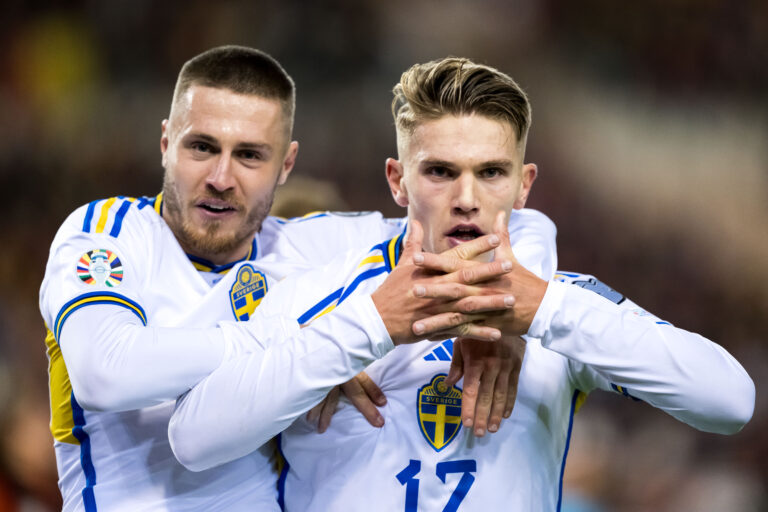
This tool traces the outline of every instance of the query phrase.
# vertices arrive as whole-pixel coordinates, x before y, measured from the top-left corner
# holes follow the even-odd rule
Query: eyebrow
[[[268,152],[272,151],[272,146],[266,143],[239,142],[236,146],[237,149],[242,150],[252,150]],[[196,138],[215,145],[219,145],[219,141],[214,137],[204,133],[192,132],[185,135],[185,138]]]
[[[485,161],[476,166],[480,168],[499,167],[514,167],[514,161],[507,159],[495,160]],[[451,168],[456,167],[455,163],[448,161],[437,159],[430,159],[420,162],[420,165],[425,166],[437,166]]]

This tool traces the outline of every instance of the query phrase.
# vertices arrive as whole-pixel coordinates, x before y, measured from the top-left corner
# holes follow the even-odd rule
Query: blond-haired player
[[[547,282],[525,268],[528,256],[523,249],[513,255],[506,236],[505,219],[524,204],[537,170],[522,160],[530,114],[527,99],[512,79],[496,70],[464,59],[449,58],[409,68],[394,91],[399,160],[387,160],[387,179],[396,202],[407,207],[412,239],[401,254],[402,237],[394,237],[317,271],[294,277],[275,287],[257,314],[292,311],[298,324],[313,326],[357,296],[371,295],[380,312],[402,308],[405,302],[388,288],[387,277],[412,271],[413,262],[434,271],[456,271],[456,261],[434,254],[492,232],[502,240],[493,257],[498,261],[514,261],[511,271],[494,280],[490,289],[515,296],[515,307],[498,314],[495,323],[507,341],[526,347],[514,412],[494,435],[477,437],[461,425],[462,385],[455,370],[451,373],[450,352],[463,354],[474,342],[463,337],[436,345],[427,341],[398,347],[365,370],[388,397],[383,429],[372,428],[357,410],[344,401],[326,433],[320,434],[302,417],[281,434],[281,448],[287,462],[280,482],[285,511],[355,511],[558,510],[561,478],[569,440],[572,417],[582,395],[595,389],[614,390],[634,396],[697,428],[718,433],[736,433],[751,416],[754,405],[754,385],[739,363],[715,343],[673,326],[648,313],[590,276],[563,272]],[[261,379],[247,356],[222,366],[184,397],[174,415],[170,431],[182,460],[197,468],[205,468],[249,452],[262,411],[249,403],[254,384]],[[488,292],[473,285],[471,269],[462,276],[467,283],[415,283],[413,294],[426,300]],[[432,332],[432,319],[415,321],[414,332]],[[550,280],[554,268],[537,266],[533,268]],[[218,424],[235,424],[237,428],[217,429]],[[413,249],[423,239],[423,253]],[[515,336],[528,333],[524,342]]]

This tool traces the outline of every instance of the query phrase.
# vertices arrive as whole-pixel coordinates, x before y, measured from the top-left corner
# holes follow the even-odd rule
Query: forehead
[[[412,164],[427,160],[439,160],[454,163],[459,166],[470,165],[493,160],[511,160],[517,162],[521,156],[515,130],[510,123],[479,115],[471,114],[457,116],[449,115],[433,120],[422,121],[416,125],[412,133],[406,137],[404,148],[405,152],[404,159]]]
[[[193,131],[205,133],[217,138],[235,137],[248,141],[252,138],[261,140],[267,137],[273,138],[284,132],[285,121],[280,100],[265,98],[257,95],[239,94],[227,89],[209,87],[197,85],[191,85],[172,107],[171,119],[182,133]]]

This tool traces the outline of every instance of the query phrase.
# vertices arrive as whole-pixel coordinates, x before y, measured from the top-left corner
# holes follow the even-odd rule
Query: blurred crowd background
[[[0,33],[0,206],[4,220],[0,235],[0,511],[51,511],[60,508],[49,422],[44,328],[38,312],[37,295],[51,241],[59,224],[78,204],[115,195],[154,195],[161,189],[160,122],[167,114],[176,75],[184,60],[212,46],[233,43],[259,47],[276,57],[296,80],[298,91],[295,137],[301,144],[298,163],[276,206],[287,216],[319,208],[385,211],[390,216],[403,216],[385,190],[384,159],[395,154],[394,130],[389,110],[392,87],[409,65],[448,55],[467,56],[510,73],[529,92],[535,113],[526,160],[539,164],[539,177],[528,205],[546,212],[557,223],[560,269],[590,273],[670,322],[718,341],[740,360],[757,383],[756,415],[740,434],[727,438],[698,432],[643,404],[605,393],[594,393],[577,416],[567,465],[565,510],[572,512],[768,511],[768,405],[762,393],[768,380],[768,5],[764,0],[650,0],[643,2],[543,0],[419,0],[302,2],[298,0],[153,2],[148,0],[33,2],[8,0],[3,3],[4,28]]]

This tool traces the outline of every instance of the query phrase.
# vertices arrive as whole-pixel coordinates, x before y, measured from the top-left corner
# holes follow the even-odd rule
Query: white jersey
[[[735,433],[751,416],[754,405],[754,385],[742,367],[722,348],[701,336],[678,329],[644,310],[590,276],[560,272],[550,284],[529,332],[514,411],[497,433],[478,438],[460,425],[462,382],[448,389],[443,382],[450,366],[452,340],[440,343],[424,342],[397,347],[365,370],[387,396],[387,404],[381,410],[386,422],[382,428],[372,427],[354,407],[344,400],[323,435],[302,416],[280,435],[280,444],[286,463],[280,482],[280,497],[287,512],[396,511],[559,510],[562,480],[574,412],[585,394],[597,388],[617,392],[644,401],[697,428],[720,433]],[[372,293],[397,261],[399,239],[394,239],[324,269],[286,280],[274,289],[257,313],[294,312],[300,324],[323,321],[325,313],[358,296]],[[211,428],[185,430],[190,445],[212,443],[221,450],[249,443],[249,426],[260,423],[259,410],[249,409],[247,393],[236,397],[204,386],[192,390],[177,421],[190,423],[214,416],[220,422],[240,425],[223,436],[211,436]],[[222,374],[224,365],[202,383],[214,377],[242,382],[252,378],[249,372]],[[546,278],[550,269],[537,267]],[[520,253],[520,260],[526,265],[526,254]]]
[[[378,214],[350,215],[318,214],[290,221],[267,217],[246,259],[219,268],[185,254],[160,215],[162,198],[119,198],[90,202],[70,215],[54,238],[40,296],[40,308],[49,332],[47,339],[52,417],[51,424],[65,511],[84,510],[275,510],[275,478],[267,447],[233,463],[197,474],[178,464],[169,446],[167,430],[175,399],[226,360],[248,349],[234,344],[224,346],[220,339],[200,335],[195,331],[161,331],[166,327],[215,327],[220,320],[247,320],[266,293],[277,281],[294,271],[327,262],[341,252],[402,232],[404,220],[386,221]]]

